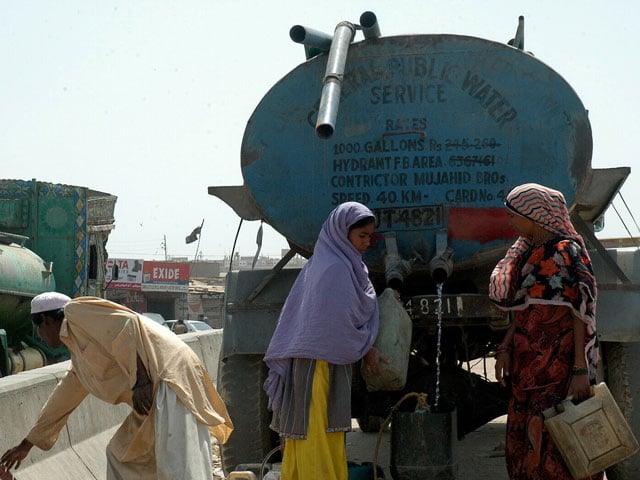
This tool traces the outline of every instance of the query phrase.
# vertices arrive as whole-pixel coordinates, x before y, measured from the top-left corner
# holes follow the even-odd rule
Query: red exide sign
[[[145,261],[143,267],[143,272],[142,291],[162,291],[187,292],[189,283],[190,267],[188,263],[170,262]]]

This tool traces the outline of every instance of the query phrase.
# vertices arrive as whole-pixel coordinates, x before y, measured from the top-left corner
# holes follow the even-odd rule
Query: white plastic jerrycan
[[[393,289],[387,287],[378,298],[380,317],[380,328],[373,346],[389,359],[389,363],[381,362],[381,375],[374,375],[368,372],[363,367],[362,374],[368,391],[390,391],[401,390],[406,382],[410,350],[411,346],[412,324],[410,317],[400,302],[396,297]]]

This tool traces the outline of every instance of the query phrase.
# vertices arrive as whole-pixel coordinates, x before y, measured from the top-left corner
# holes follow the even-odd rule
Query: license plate
[[[442,204],[427,206],[400,208],[381,208],[374,211],[378,220],[378,228],[384,230],[405,230],[431,228],[442,228],[444,224],[444,217]]]

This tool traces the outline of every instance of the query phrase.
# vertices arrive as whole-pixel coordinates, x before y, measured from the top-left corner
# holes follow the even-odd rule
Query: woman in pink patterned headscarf
[[[542,411],[559,403],[571,394],[576,402],[591,397],[591,386],[596,382],[597,344],[595,315],[597,290],[589,256],[582,238],[572,225],[564,197],[561,192],[533,183],[515,187],[505,201],[512,226],[520,236],[493,270],[490,281],[489,296],[501,309],[514,311],[514,319],[496,354],[496,377],[501,384],[510,388],[506,442],[506,458],[509,475],[511,480],[573,479],[559,451],[545,430]],[[589,478],[602,479],[602,473]]]

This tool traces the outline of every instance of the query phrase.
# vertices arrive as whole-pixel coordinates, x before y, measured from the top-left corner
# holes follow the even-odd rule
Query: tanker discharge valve
[[[453,271],[453,260],[454,250],[450,247],[447,246],[447,237],[446,232],[443,231],[436,234],[436,253],[429,263],[429,267],[430,275],[436,283],[442,283],[450,276]]]
[[[396,236],[394,232],[388,232],[384,234],[385,239],[386,253],[384,258],[385,270],[385,276],[387,285],[399,292],[400,291],[406,277],[411,273],[412,269],[410,262],[400,257],[398,252]]]

